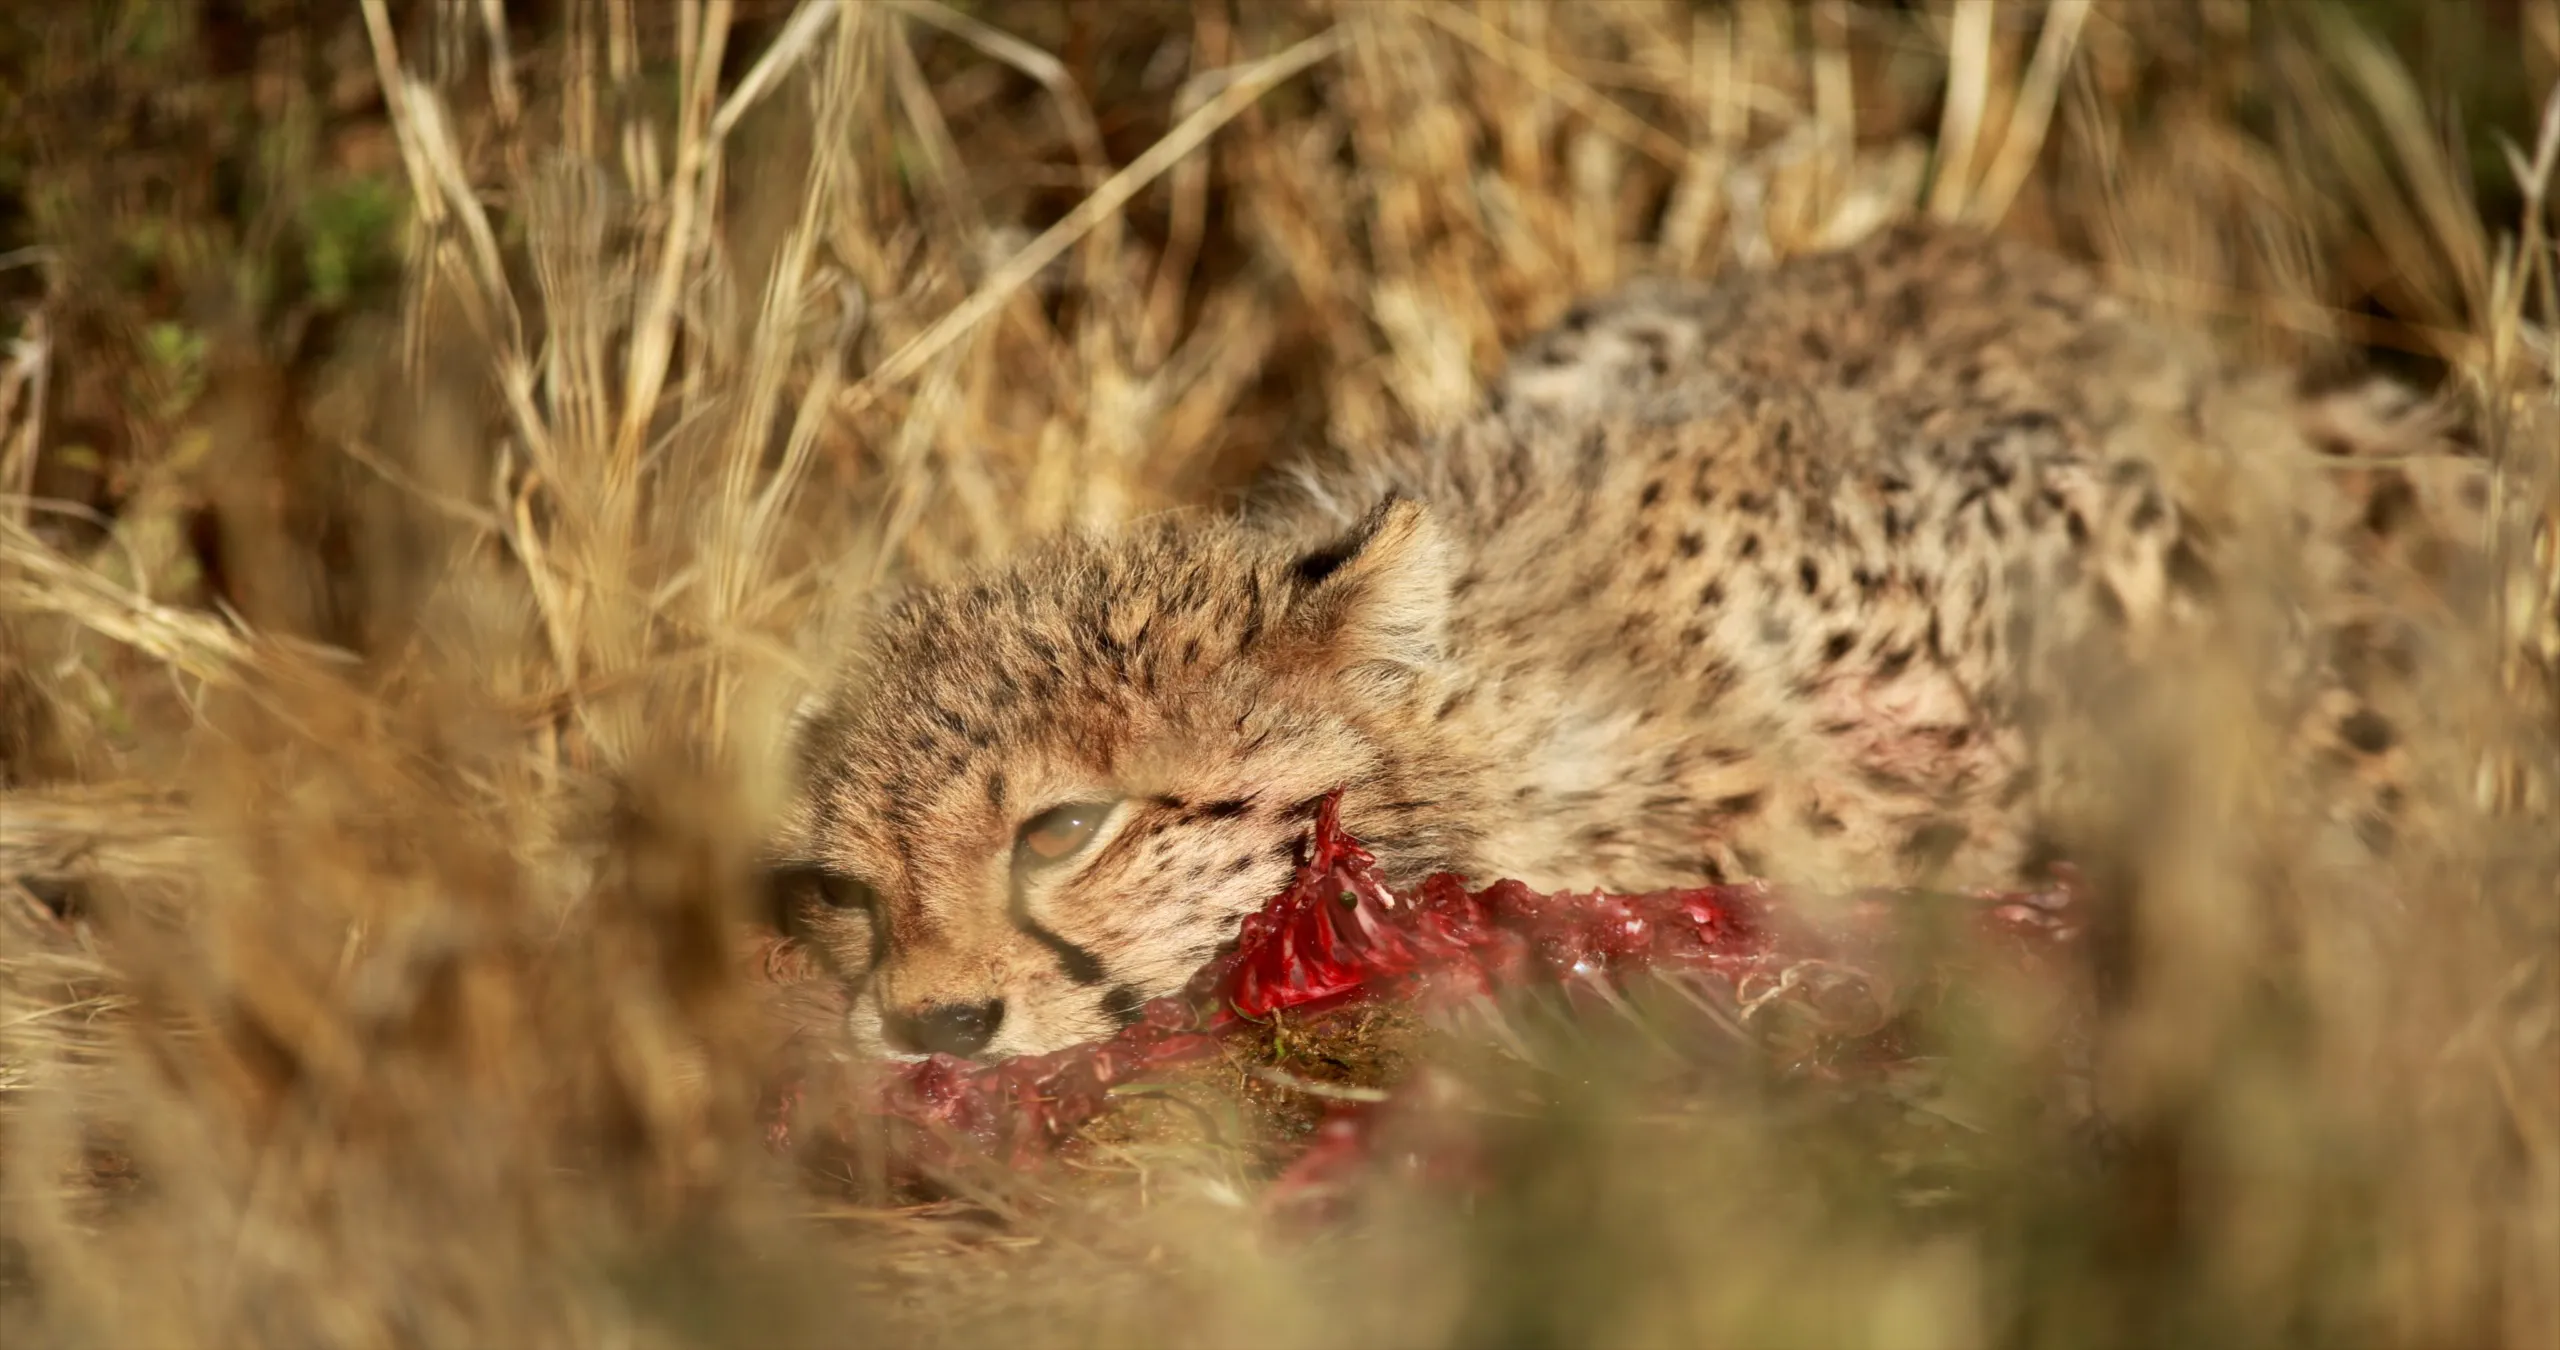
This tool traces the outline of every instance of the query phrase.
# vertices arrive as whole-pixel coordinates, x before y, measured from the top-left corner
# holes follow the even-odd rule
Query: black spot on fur
[[[1590,479],[1607,458],[1609,446],[1605,428],[1594,428],[1584,439],[1579,448],[1582,468],[1586,479]]]
[[[2418,506],[2415,489],[2404,475],[2394,473],[2381,478],[2367,502],[2363,519],[2364,527],[2377,537],[2389,537],[2418,513]]]
[[[1664,484],[1659,480],[1646,482],[1639,495],[1639,506],[1649,508],[1659,503],[1664,493]]]
[[[1884,303],[1881,316],[1886,330],[1891,333],[1905,333],[1918,326],[1925,312],[1925,304],[1915,283],[1907,283],[1895,291]]]
[[[1648,370],[1657,377],[1667,375],[1670,367],[1668,337],[1661,330],[1649,327],[1635,330],[1629,335],[1644,349]]]
[[[1764,794],[1757,790],[1733,794],[1716,800],[1711,807],[1711,814],[1719,818],[1730,819],[1745,817],[1755,814],[1764,803]]]
[[[2166,504],[2156,489],[2146,488],[2128,521],[2129,527],[2137,533],[2147,533],[2161,526],[2165,521],[2167,513]]]
[[[2058,868],[2072,861],[2071,852],[2051,833],[2039,831],[2028,838],[2018,869],[2018,879],[2027,886],[2034,887],[2052,883],[2059,876]]]
[[[1134,988],[1125,985],[1114,987],[1103,995],[1100,1005],[1102,1011],[1118,1025],[1125,1027],[1133,1024],[1140,1019],[1143,1000]]]
[[[2113,627],[2122,628],[2128,624],[2129,616],[2124,603],[2111,584],[2102,583],[2093,588],[2092,601],[2100,616]]]
[[[1820,568],[1814,559],[1809,556],[1800,557],[1798,564],[1798,577],[1802,591],[1807,595],[1812,595],[1819,589],[1821,578]]]
[[[2349,745],[2362,754],[2377,755],[2389,749],[2396,741],[2396,733],[2388,720],[2372,709],[2360,709],[2341,721],[2339,731]]]
[[[1704,544],[1702,537],[1694,531],[1684,531],[1676,538],[1676,547],[1682,557],[1693,559],[1699,556],[1703,550]]]
[[[2210,598],[2219,590],[2219,583],[2208,563],[2190,541],[2182,538],[2171,549],[2164,562],[2171,585],[2187,595]]]
[[[1855,645],[1855,637],[1851,632],[1841,631],[1833,634],[1825,640],[1821,658],[1825,664],[1836,662],[1847,654]]]
[[[1944,865],[1967,839],[1967,832],[1953,821],[1931,820],[1920,825],[1907,836],[1898,851],[1904,861],[1923,871],[1933,870]]]
[[[1243,814],[1249,807],[1249,801],[1242,799],[1225,799],[1205,804],[1199,808],[1199,815],[1205,819],[1227,819]]]

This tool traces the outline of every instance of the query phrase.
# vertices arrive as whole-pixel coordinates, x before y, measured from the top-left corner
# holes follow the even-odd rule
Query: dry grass
[[[0,1332],[10,1344],[915,1344],[2550,1345],[2560,1342],[2560,942],[2549,793],[2560,451],[2550,201],[2560,140],[2560,4],[2247,7],[2215,0],[1914,5],[1177,4],[565,5],[557,29],[481,4],[363,6],[330,25],[103,1],[66,19],[13,22],[5,186],[29,246],[0,258],[16,338],[0,374]],[[2461,651],[2429,751],[2458,784],[2415,883],[2310,889],[2237,791],[2246,739],[2204,740],[2187,804],[2157,816],[2099,1024],[2074,1031],[2115,1134],[2097,1145],[2054,1123],[2056,1036],[1996,997],[1942,1011],[1927,1032],[1957,1090],[1921,1111],[1889,1092],[1808,1089],[1749,1055],[1703,1068],[1636,1037],[1520,1016],[1550,1073],[1481,1067],[1480,1089],[1538,1103],[1487,1126],[1492,1189],[1468,1205],[1383,1183],[1362,1225],[1305,1241],[1263,1230],[1240,1204],[1262,1165],[1220,1082],[1045,1180],[965,1174],[942,1205],[808,1189],[763,1153],[750,1117],[768,1016],[726,956],[774,792],[774,733],[812,642],[855,631],[880,584],[994,557],[1038,533],[1217,501],[1269,455],[1325,439],[1358,451],[1464,411],[1505,346],[1584,292],[1643,269],[1709,274],[1841,242],[1912,210],[1999,223],[2108,265],[2124,286],[2247,355],[2327,364],[2363,347],[2439,376],[2471,405],[2515,508],[2495,605],[2444,630]],[[1685,1093],[1628,1095],[1676,1069]]]

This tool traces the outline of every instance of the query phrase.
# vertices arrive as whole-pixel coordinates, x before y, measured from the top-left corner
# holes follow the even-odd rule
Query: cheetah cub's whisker
[[[994,1057],[1045,1051],[1110,1033],[1147,999],[1176,990],[1289,877],[1319,798],[1344,786],[1343,820],[1402,881],[1442,868],[1544,888],[1642,890],[1767,875],[1808,886],[2010,882],[2035,859],[2074,762],[2051,749],[2181,630],[2209,621],[2231,538],[2216,504],[2181,501],[2169,485],[2182,465],[2293,462],[2356,427],[2376,454],[2450,455],[2414,400],[2400,419],[2320,417],[2284,386],[2217,368],[2200,345],[2151,328],[2060,260],[1978,234],[1909,226],[1850,250],[1715,285],[1650,280],[1578,309],[1518,351],[1486,410],[1448,433],[1384,458],[1293,467],[1245,518],[1157,520],[1117,538],[1060,538],[970,580],[905,596],[797,731],[802,781],[786,842],[789,922],[855,989],[854,1032],[888,1051]],[[2300,672],[2326,737],[2380,805],[2342,797],[2341,816],[2378,844],[2390,828],[2390,727],[2315,655]],[[2368,553],[2346,540],[2295,542],[2314,580],[2338,581]]]

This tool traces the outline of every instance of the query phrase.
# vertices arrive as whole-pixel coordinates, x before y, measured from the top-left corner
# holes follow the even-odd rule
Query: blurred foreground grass
[[[90,0],[0,18],[0,662],[0,1339],[16,1345],[727,1344],[2551,1345],[2560,1342],[2560,967],[2547,614],[2560,457],[2548,201],[2560,4],[2502,3],[1413,4],[515,5]],[[2103,264],[2128,291],[2249,358],[2394,364],[2455,391],[2541,533],[2501,541],[2505,605],[2461,631],[2433,753],[2457,790],[2408,876],[2313,886],[2247,805],[2158,816],[2088,1024],[1993,980],[1915,1023],[1937,1086],[1807,1081],[1768,1046],[1709,1052],[1668,1013],[1573,1023],[1521,1006],[1510,1060],[1425,1043],[1477,1097],[1490,1190],[1470,1200],[1382,1181],[1356,1226],[1304,1239],[1261,1229],[1245,1206],[1270,1142],[1307,1118],[1234,1062],[1184,1082],[1055,1174],[955,1176],[941,1201],[802,1183],[762,1152],[749,1116],[771,1015],[724,957],[772,799],[778,710],[881,583],[993,557],[1036,533],[1219,500],[1270,455],[1328,439],[1356,451],[1457,415],[1511,342],[1584,293],[1641,270],[1708,274],[1843,242],[1913,210],[1993,222]],[[1283,1028],[1250,1051],[1301,1077],[1364,1076],[1414,1032]]]

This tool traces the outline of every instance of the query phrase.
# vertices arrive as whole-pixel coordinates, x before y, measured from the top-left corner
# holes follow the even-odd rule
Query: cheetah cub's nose
[[[1002,999],[970,1004],[941,1004],[889,1014],[884,1020],[883,1032],[888,1040],[899,1049],[915,1053],[943,1053],[958,1056],[970,1055],[986,1046],[1000,1026],[1005,1012]]]

